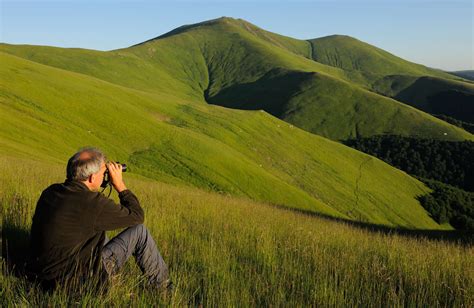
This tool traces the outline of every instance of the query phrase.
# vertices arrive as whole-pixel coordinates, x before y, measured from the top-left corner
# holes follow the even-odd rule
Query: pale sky
[[[300,39],[309,39],[335,34],[349,35],[378,47],[410,61],[445,70],[474,70],[473,0],[368,0],[360,1],[338,0],[300,0],[295,1],[247,0],[233,1],[225,0],[203,1],[194,0],[162,1],[139,0],[135,1],[99,0],[91,1],[69,0],[44,1],[1,0],[1,42],[16,44],[48,45],[62,47],[77,47],[100,50],[108,50],[126,47],[160,35],[182,25],[195,23],[224,16],[244,19],[266,30]]]

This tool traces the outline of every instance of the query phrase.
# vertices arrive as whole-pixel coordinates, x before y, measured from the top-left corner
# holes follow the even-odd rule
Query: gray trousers
[[[168,268],[163,259],[148,229],[142,224],[129,227],[109,241],[106,236],[106,238],[102,253],[102,258],[103,264],[109,276],[116,274],[132,254],[134,256],[137,264],[146,278],[148,283],[153,286],[160,287],[166,286],[169,277]]]

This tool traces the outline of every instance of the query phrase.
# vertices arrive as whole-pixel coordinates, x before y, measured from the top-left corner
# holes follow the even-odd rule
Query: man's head
[[[106,156],[97,148],[88,147],[80,150],[69,159],[67,167],[67,179],[79,181],[85,184],[91,191],[98,191],[102,183],[106,169]]]

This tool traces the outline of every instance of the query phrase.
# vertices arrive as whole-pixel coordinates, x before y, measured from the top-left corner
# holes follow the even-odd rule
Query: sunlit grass
[[[46,305],[68,306],[72,304],[108,306],[164,304],[181,305],[187,304],[222,305],[305,305],[315,304],[343,306],[349,305],[374,306],[473,306],[474,248],[462,244],[371,232],[346,224],[309,216],[240,198],[211,193],[191,188],[167,185],[127,174],[125,178],[129,188],[135,192],[146,211],[145,225],[150,229],[171,271],[171,275],[176,287],[172,297],[167,298],[158,293],[142,289],[138,269],[131,260],[106,294],[98,296],[86,291],[78,296],[69,294],[67,290],[61,289],[51,294],[45,294],[24,280],[7,273],[4,267],[1,278],[2,306],[25,305],[31,306]],[[11,236],[13,230],[29,230],[36,200],[44,187],[64,179],[62,167],[58,165],[9,159],[10,164],[1,163],[0,174],[1,200],[5,237]],[[110,237],[118,232],[110,232]]]

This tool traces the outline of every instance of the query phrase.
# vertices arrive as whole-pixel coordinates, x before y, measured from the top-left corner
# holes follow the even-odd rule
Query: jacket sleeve
[[[97,217],[93,228],[98,231],[114,230],[115,229],[127,227],[144,223],[144,212],[140,205],[138,200],[134,194],[128,189],[119,193],[120,204],[117,204],[112,200],[99,193],[99,205],[102,209]]]

